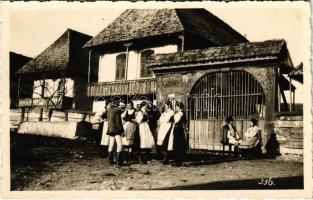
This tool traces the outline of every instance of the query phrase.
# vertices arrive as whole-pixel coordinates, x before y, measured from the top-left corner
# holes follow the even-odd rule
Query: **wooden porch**
[[[151,94],[156,92],[156,81],[154,78],[152,79],[127,80],[110,82],[104,82],[92,83],[88,84],[87,91],[87,97],[104,96],[120,95],[135,94]]]

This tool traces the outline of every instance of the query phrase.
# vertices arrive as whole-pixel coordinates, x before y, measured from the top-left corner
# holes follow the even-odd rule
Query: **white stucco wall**
[[[109,54],[105,54],[99,57],[99,67],[98,82],[106,82],[115,81],[116,71],[116,56],[121,53],[127,53],[125,52],[118,52],[120,53]],[[129,52],[128,69],[127,76],[127,80],[131,80],[140,79],[140,52],[131,51]],[[177,52],[177,45],[167,45],[165,46],[153,48],[148,48],[155,51],[155,54],[166,53],[173,53]]]
[[[46,79],[45,82],[46,86],[48,89],[49,90],[45,90],[45,95],[46,97],[50,96],[57,90],[59,82],[62,80],[60,79],[54,79],[56,80],[50,79]],[[65,85],[66,89],[65,96],[69,97],[73,97],[73,94],[74,80],[70,78],[66,78],[65,81],[66,81]],[[40,98],[41,90],[40,84],[41,85],[43,81],[44,80],[35,80],[33,86],[33,98]]]

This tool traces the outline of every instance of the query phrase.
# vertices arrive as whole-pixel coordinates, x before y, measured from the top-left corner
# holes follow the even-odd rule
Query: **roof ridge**
[[[222,20],[209,11],[203,8],[162,8],[160,9],[127,9],[123,12],[101,31],[84,45],[84,47],[93,47],[112,44],[118,44],[120,42],[132,41],[138,39],[173,34],[178,34],[181,32],[186,32],[205,41],[207,41],[214,46],[243,42],[247,41],[247,39]]]
[[[21,69],[17,71],[20,72],[22,72],[30,67],[34,65],[32,63],[36,62],[38,60],[44,55],[48,52],[49,52],[50,49],[53,49],[54,46],[58,44],[56,43],[63,38],[65,37],[65,39],[68,43],[68,46],[70,46],[69,39],[69,35],[70,31],[68,29],[65,31],[55,40],[48,46],[39,54],[33,58],[28,62],[20,68]],[[25,67],[26,69],[24,69]],[[69,51],[68,52],[69,54]],[[69,57],[68,58],[69,60]]]
[[[182,20],[179,15],[180,14],[176,11],[180,9],[173,9],[175,13],[177,18],[178,18],[179,23],[184,32],[186,31],[186,29],[182,22]]]
[[[247,45],[255,44],[259,44],[268,42],[272,41],[273,42],[283,42],[287,43],[286,42],[284,39],[274,39],[270,40],[258,41],[250,42],[246,42],[235,44],[228,45],[222,46],[211,47],[203,49],[193,49],[179,52],[171,53],[163,53],[155,54],[152,56],[160,55],[164,55],[179,54],[183,54],[185,52],[191,52],[206,51],[214,49],[221,49],[225,48],[230,47],[242,46],[246,44],[246,45],[249,44]]]
[[[67,31],[68,36],[67,41],[68,39],[67,43],[68,41],[68,47],[67,52],[68,50],[67,57],[67,61],[68,59],[67,66],[68,67],[70,67],[71,63],[70,64],[71,60],[70,62],[71,58],[71,54],[70,56],[71,52],[71,48],[74,48],[72,47],[73,43],[72,45],[73,40],[72,42],[71,37],[75,37],[71,35],[75,32],[75,31],[71,29],[68,28]]]

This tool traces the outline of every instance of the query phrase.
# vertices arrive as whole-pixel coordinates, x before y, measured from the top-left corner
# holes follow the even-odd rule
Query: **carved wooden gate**
[[[254,118],[262,119],[265,113],[265,96],[262,87],[252,75],[244,71],[228,71],[226,72],[216,72],[207,74],[198,80],[191,91],[188,101],[189,116],[190,124],[189,145],[191,149],[199,149],[220,150],[221,146],[220,142],[222,127],[226,117],[229,116],[233,116],[235,125],[241,137],[248,127],[249,119]]]

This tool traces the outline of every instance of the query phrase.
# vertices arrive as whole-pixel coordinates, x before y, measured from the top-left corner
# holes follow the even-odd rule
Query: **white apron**
[[[160,124],[159,131],[158,129],[157,145],[162,145],[164,139],[166,135],[170,129],[171,128],[171,124],[170,120],[173,115],[174,115],[174,111],[172,110],[170,110],[170,111],[162,113],[162,114],[159,120]]]
[[[102,135],[100,145],[109,146],[109,137],[111,136],[107,135],[108,129],[108,122],[106,121],[104,121]]]

